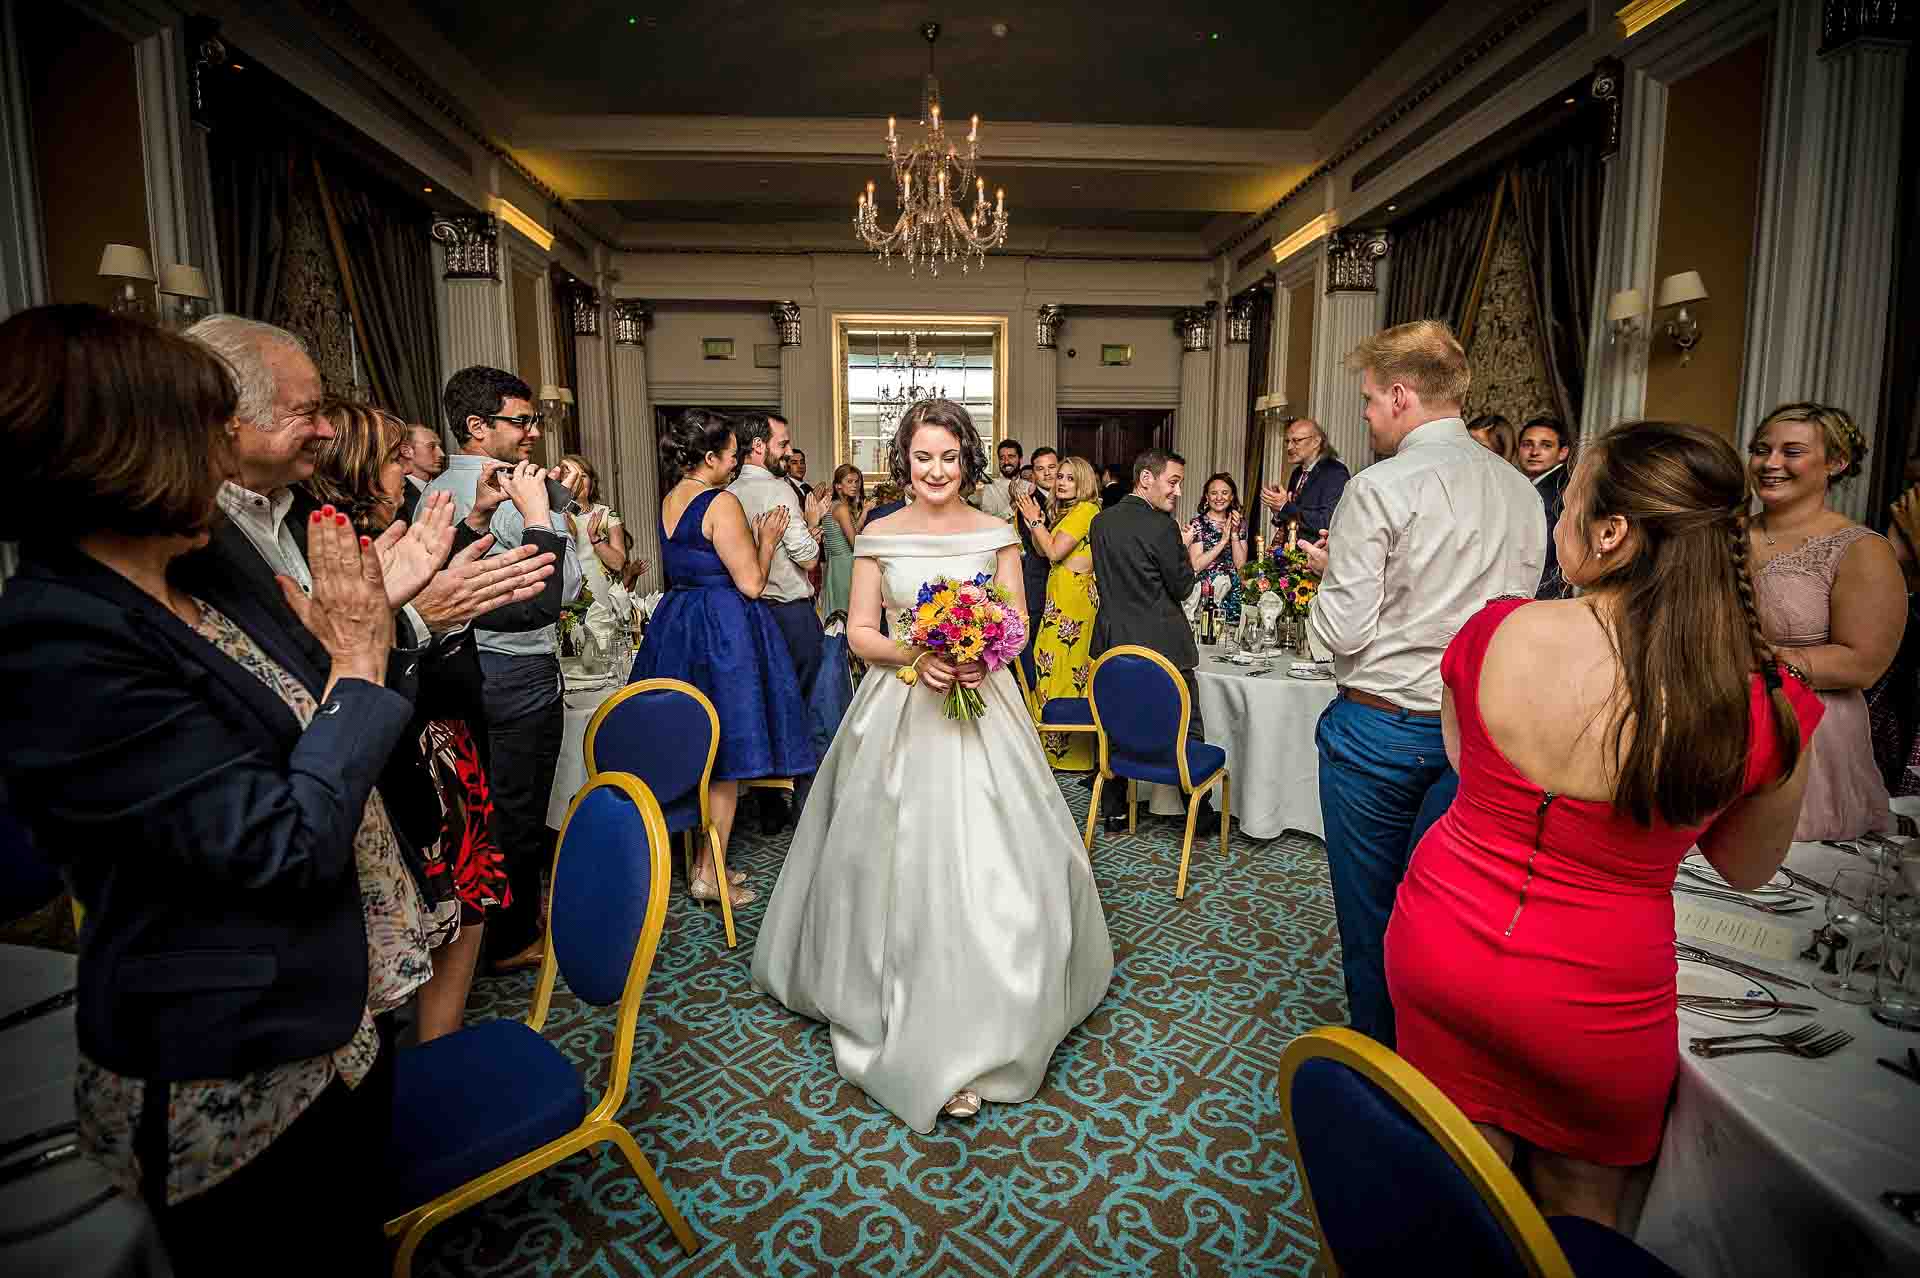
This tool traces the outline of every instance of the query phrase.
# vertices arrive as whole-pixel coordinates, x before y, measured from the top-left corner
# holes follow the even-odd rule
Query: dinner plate
[[[1684,857],[1679,867],[1680,872],[1711,887],[1726,891],[1739,892],[1759,896],[1775,895],[1796,896],[1791,878],[1782,871],[1776,871],[1767,882],[1758,889],[1743,890],[1732,887],[1707,860],[1702,852],[1693,852]]]
[[[1729,998],[1762,998],[1778,1002],[1778,997],[1774,991],[1745,976],[1714,965],[1682,958],[1677,961],[1676,994]],[[1739,1008],[1695,1008],[1682,1005],[1681,1010],[1712,1019],[1743,1022],[1764,1020],[1776,1014],[1771,1007]]]
[[[1312,672],[1308,672],[1295,668],[1289,668],[1286,675],[1290,678],[1305,681],[1325,682],[1333,678],[1331,672],[1316,670]]]

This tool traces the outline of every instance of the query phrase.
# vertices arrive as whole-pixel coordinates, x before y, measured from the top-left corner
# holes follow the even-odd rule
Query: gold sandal
[[[948,1116],[958,1118],[969,1118],[978,1114],[983,1104],[982,1098],[976,1093],[969,1090],[962,1090],[947,1102],[941,1111]]]
[[[695,878],[689,882],[689,895],[696,901],[707,903],[716,903],[720,900],[717,882],[713,880]],[[731,906],[736,909],[758,900],[758,893],[750,887],[732,883],[731,873],[729,898]]]

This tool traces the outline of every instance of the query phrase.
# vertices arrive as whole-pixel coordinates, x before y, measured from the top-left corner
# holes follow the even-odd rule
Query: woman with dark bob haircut
[[[311,690],[286,672],[297,660],[179,587],[169,573],[178,556],[206,542],[227,462],[222,431],[236,409],[236,389],[222,360],[195,342],[87,305],[29,309],[0,324],[0,443],[22,482],[0,513],[0,536],[21,541],[21,567],[0,598],[0,730],[11,744],[0,767],[19,816],[86,911],[78,964],[76,1108],[82,1145],[150,1206],[178,1273],[251,1273],[270,1249],[330,1273],[373,1273],[385,1264],[378,1165],[391,1116],[391,1051],[375,1015],[410,995],[429,974],[418,892],[400,859],[374,780],[412,718],[409,699],[383,686],[395,626],[377,549],[330,505],[312,512],[307,529],[313,591],[292,605],[332,660],[325,687]]]

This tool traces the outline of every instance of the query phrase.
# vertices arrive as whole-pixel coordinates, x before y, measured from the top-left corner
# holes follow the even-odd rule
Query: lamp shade
[[[1607,312],[1608,322],[1616,322],[1640,316],[1646,309],[1644,295],[1640,289],[1634,288],[1619,291],[1613,294],[1610,300]]]
[[[561,399],[560,387],[552,384],[544,384],[539,388],[538,399],[542,402],[555,402]]]
[[[204,299],[211,298],[205,274],[198,268],[186,265],[172,264],[162,269],[158,286],[158,292],[181,297]]]
[[[153,281],[155,277],[148,253],[143,249],[134,246],[109,243],[104,248],[98,271],[99,276]]]
[[[558,396],[561,402],[571,405],[575,402],[573,391],[569,388],[565,387],[558,387]]]
[[[1709,296],[1698,271],[1685,271],[1664,278],[1659,286],[1656,298],[1656,308],[1665,308],[1705,299]]]

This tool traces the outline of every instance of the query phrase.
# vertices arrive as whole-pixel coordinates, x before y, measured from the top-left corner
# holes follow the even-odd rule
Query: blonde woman
[[[1054,521],[1051,528],[1031,493],[1022,493],[1016,500],[1017,513],[1029,529],[1033,546],[1052,562],[1034,652],[1036,677],[1030,710],[1037,722],[1048,699],[1085,697],[1090,673],[1092,625],[1098,606],[1089,536],[1093,517],[1101,511],[1101,490],[1091,465],[1084,458],[1073,456],[1061,462],[1054,487]],[[1043,737],[1049,762],[1056,770],[1087,771],[1094,766],[1093,743],[1088,733],[1052,734]]]

